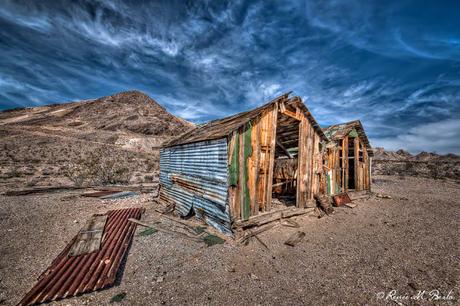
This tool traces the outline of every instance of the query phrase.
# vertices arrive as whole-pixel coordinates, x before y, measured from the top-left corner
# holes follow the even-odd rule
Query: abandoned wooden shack
[[[300,97],[289,97],[289,93],[281,96],[258,108],[201,125],[164,145],[160,152],[160,201],[169,205],[174,205],[177,212],[184,217],[193,215],[225,233],[231,234],[238,225],[269,212],[286,209],[301,209],[314,206],[313,195],[319,192],[322,167],[321,142],[325,143],[326,137]]]
[[[329,139],[323,161],[326,174],[326,184],[327,194],[332,195],[344,192],[370,190],[371,188],[371,163],[373,152],[365,132],[363,126],[359,120],[349,122],[330,126],[322,130]]]

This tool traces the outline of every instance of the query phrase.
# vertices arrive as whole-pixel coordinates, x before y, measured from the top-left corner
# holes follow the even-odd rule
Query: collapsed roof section
[[[369,156],[373,156],[373,151],[362,124],[359,120],[354,120],[349,122],[332,125],[328,127],[322,129],[327,138],[331,141],[336,141],[342,139],[347,135],[354,136],[353,134],[358,134],[354,137],[358,136],[363,144],[366,146]]]
[[[223,138],[229,136],[234,131],[238,129],[260,115],[274,104],[278,102],[282,104],[287,108],[287,112],[291,109],[298,109],[303,112],[312,125],[315,130],[323,140],[327,140],[322,130],[308,109],[302,101],[300,97],[297,96],[290,98],[290,91],[255,109],[237,114],[224,118],[211,121],[203,125],[201,125],[183,134],[164,145],[164,147],[169,147],[209,140],[213,140]],[[295,116],[294,112],[291,116]]]

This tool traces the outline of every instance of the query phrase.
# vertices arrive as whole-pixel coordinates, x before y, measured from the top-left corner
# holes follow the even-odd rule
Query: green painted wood
[[[349,133],[348,136],[352,138],[358,137],[358,131],[357,133],[356,129],[353,128]]]
[[[241,203],[241,208],[242,220],[247,220],[250,216],[250,197],[248,183],[248,159],[252,154],[252,145],[251,140],[252,126],[250,122],[249,122],[245,131],[243,135],[243,170],[244,168],[243,175],[243,182],[241,182],[242,186],[243,195],[243,200]]]
[[[235,145],[234,143],[233,149],[231,162],[229,168],[229,185],[232,186],[236,186],[238,185],[239,171],[239,141],[238,136],[236,136]]]

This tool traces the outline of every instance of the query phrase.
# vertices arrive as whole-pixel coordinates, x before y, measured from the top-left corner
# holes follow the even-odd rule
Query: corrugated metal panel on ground
[[[231,232],[230,218],[227,200],[227,139],[222,139],[200,142],[165,148],[161,149],[160,156],[160,167],[161,199],[174,203],[177,211],[184,216],[190,213],[193,207],[197,217],[202,219],[209,224],[227,233]]]
[[[72,240],[52,263],[50,267],[40,276],[37,283],[27,294],[18,305],[31,305],[56,300],[106,288],[114,284],[118,270],[131,242],[137,224],[128,221],[129,218],[140,219],[143,209],[139,208],[125,209],[109,211],[107,220],[104,231],[101,247],[98,251],[78,256],[69,256],[68,253],[77,236]]]

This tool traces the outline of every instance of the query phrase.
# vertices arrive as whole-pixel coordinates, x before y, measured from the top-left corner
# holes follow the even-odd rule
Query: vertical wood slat
[[[238,218],[238,214],[236,212],[236,207],[235,209],[237,194],[236,195],[237,189],[237,187],[229,184],[228,191],[228,201],[229,205],[230,215],[232,219],[233,220]],[[233,159],[234,150],[236,143],[236,141],[239,141],[237,133],[233,133],[231,137],[229,138],[228,147],[228,158],[227,163],[229,167],[231,166]]]
[[[334,162],[335,166],[334,170],[335,172],[334,181],[335,179],[334,190],[334,194],[336,193],[338,188],[340,188],[341,184],[340,162],[340,155],[339,148],[336,148],[335,150],[335,154],[334,156],[335,160]]]
[[[359,186],[359,143],[359,137],[355,137],[354,140],[354,163],[355,163],[354,167],[354,171],[355,189],[356,191],[360,191],[361,190]]]
[[[343,175],[342,188],[342,192],[348,192],[348,188],[349,168],[349,160],[348,155],[349,153],[348,148],[349,144],[349,140],[348,136],[345,136],[342,142],[342,171]]]
[[[363,163],[364,167],[363,176],[363,189],[366,190],[368,189],[368,174],[367,170],[369,165],[368,160],[367,150],[363,145]]]
[[[244,197],[243,176],[244,166],[243,159],[244,161],[243,155],[244,147],[242,130],[239,130],[238,133],[239,150],[238,152],[239,170],[238,187],[237,196],[238,194],[238,199],[236,207],[236,211],[235,211],[239,219],[242,219],[242,210],[241,208],[244,202]]]
[[[259,135],[260,146],[258,183],[258,198],[257,200],[259,204],[259,210],[264,211],[266,210],[266,188],[268,165],[268,134],[267,130],[268,122],[268,112],[264,112],[261,117],[260,122],[260,137]]]
[[[266,202],[267,210],[271,210],[272,192],[273,178],[274,162],[276,142],[277,114],[278,116],[278,103],[275,103],[271,111],[271,118],[270,127],[269,132],[270,130],[270,136],[269,134],[270,140],[269,165],[267,181],[267,192],[266,196],[267,198]]]
[[[306,203],[307,195],[307,186],[306,182],[307,170],[307,157],[308,153],[307,148],[308,128],[307,121],[302,115],[302,120],[300,121],[299,128],[298,156],[297,186],[296,202],[296,206],[300,208],[304,208]]]
[[[258,184],[257,184],[259,173],[259,166],[260,146],[259,142],[260,120],[254,120],[251,133],[251,142],[252,154],[248,160],[248,175],[249,173],[248,181],[248,185],[250,197],[250,201],[251,215],[257,215],[259,210],[258,205],[258,195],[257,197],[258,189]]]
[[[315,132],[310,122],[308,120],[308,129],[307,150],[308,161],[307,166],[308,175],[307,184],[307,200],[309,200],[313,199],[313,185],[314,175],[313,166],[313,162],[314,154],[313,156],[314,146],[314,136]],[[308,203],[311,203],[311,201],[306,201],[304,206],[309,207]]]

